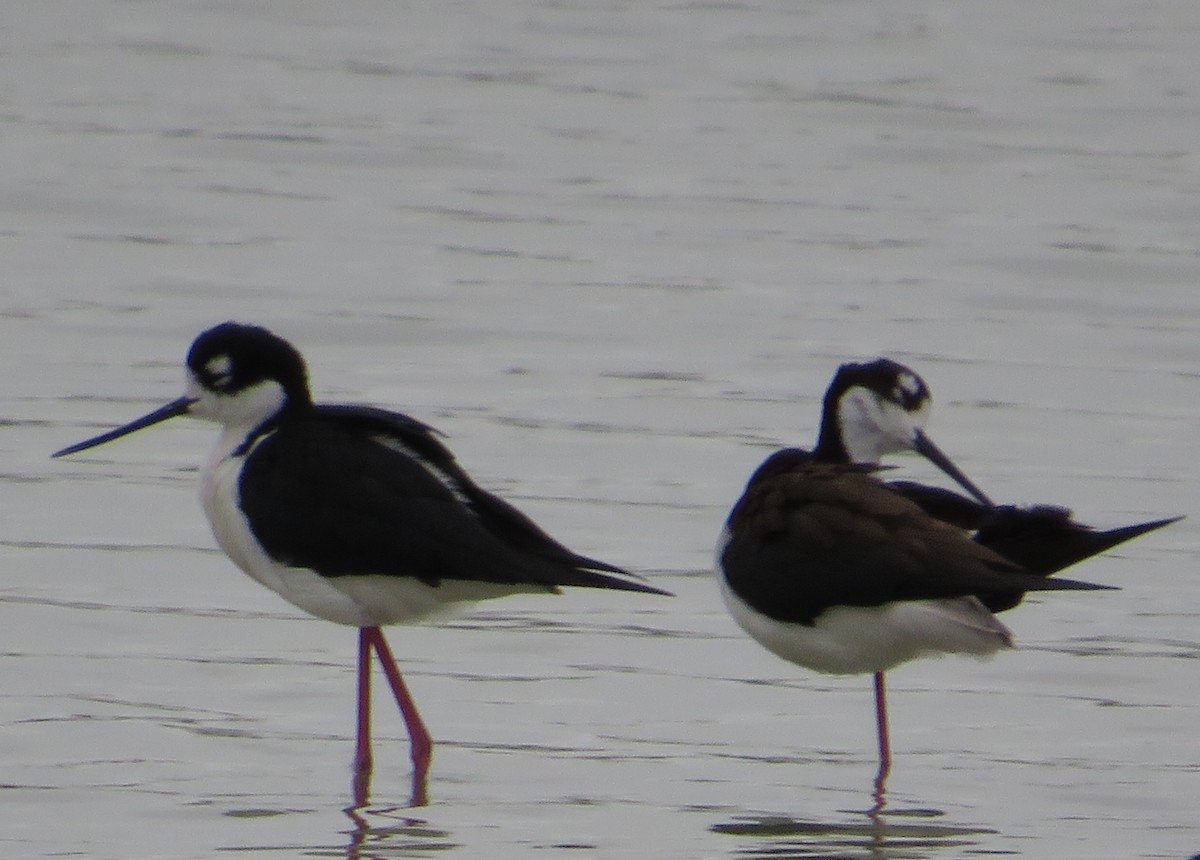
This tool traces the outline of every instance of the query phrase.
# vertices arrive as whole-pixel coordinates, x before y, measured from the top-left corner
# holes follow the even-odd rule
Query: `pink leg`
[[[883,810],[886,781],[891,769],[891,756],[886,699],[884,673],[878,671],[874,676],[875,701],[877,714],[877,725],[879,749],[879,769],[876,776],[874,786],[874,794],[876,805],[872,810],[872,814],[877,814]]]
[[[433,741],[404,683],[391,651],[379,627],[365,627],[362,632],[377,653],[409,732],[411,755],[414,767],[412,806],[427,805],[427,780],[432,755]]]
[[[372,767],[372,754],[370,738],[371,706],[370,675],[370,652],[371,640],[368,634],[369,628],[360,628],[358,655],[358,696],[356,749],[354,763],[356,772],[370,771]]]
[[[358,655],[358,692],[356,746],[354,762],[354,799],[356,809],[366,805],[369,794],[370,778],[372,770],[372,754],[370,737],[371,705],[370,677],[371,671],[371,638],[368,633],[368,628],[360,628]]]

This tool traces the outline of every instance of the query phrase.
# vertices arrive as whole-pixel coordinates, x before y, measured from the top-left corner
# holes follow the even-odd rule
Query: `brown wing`
[[[1089,586],[1065,580],[1046,580],[1028,573],[985,546],[970,540],[966,532],[928,516],[920,507],[882,484],[864,468],[793,458],[784,469],[759,470],[728,520],[729,537],[720,562],[731,587],[754,608],[778,620],[810,623],[824,610],[834,605],[877,606],[891,601],[945,598]]]

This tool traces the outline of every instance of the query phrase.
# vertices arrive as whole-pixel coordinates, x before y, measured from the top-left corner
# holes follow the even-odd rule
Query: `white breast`
[[[245,456],[231,456],[246,436],[227,430],[202,472],[201,501],[218,545],[247,575],[309,614],[333,622],[353,626],[375,626],[414,621],[455,611],[478,600],[523,592],[548,590],[543,587],[449,580],[433,587],[413,578],[374,574],[325,577],[310,569],[283,565],[266,554],[252,533],[239,504],[238,478]]]

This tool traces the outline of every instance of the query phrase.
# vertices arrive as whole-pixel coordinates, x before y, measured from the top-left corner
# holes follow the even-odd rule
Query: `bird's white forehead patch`
[[[920,393],[922,387],[921,382],[913,373],[900,373],[897,379],[897,388],[909,397],[914,397]]]
[[[205,363],[205,372],[216,378],[228,377],[231,373],[232,369],[232,359],[227,355],[223,354],[214,357]]]

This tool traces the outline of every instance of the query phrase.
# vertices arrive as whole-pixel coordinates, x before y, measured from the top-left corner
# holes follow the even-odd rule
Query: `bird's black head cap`
[[[274,381],[282,387],[289,406],[311,405],[306,366],[300,352],[288,342],[263,327],[232,322],[226,322],[206,330],[197,337],[189,350],[186,363],[192,375],[202,387],[216,394],[235,395],[262,382]]]

